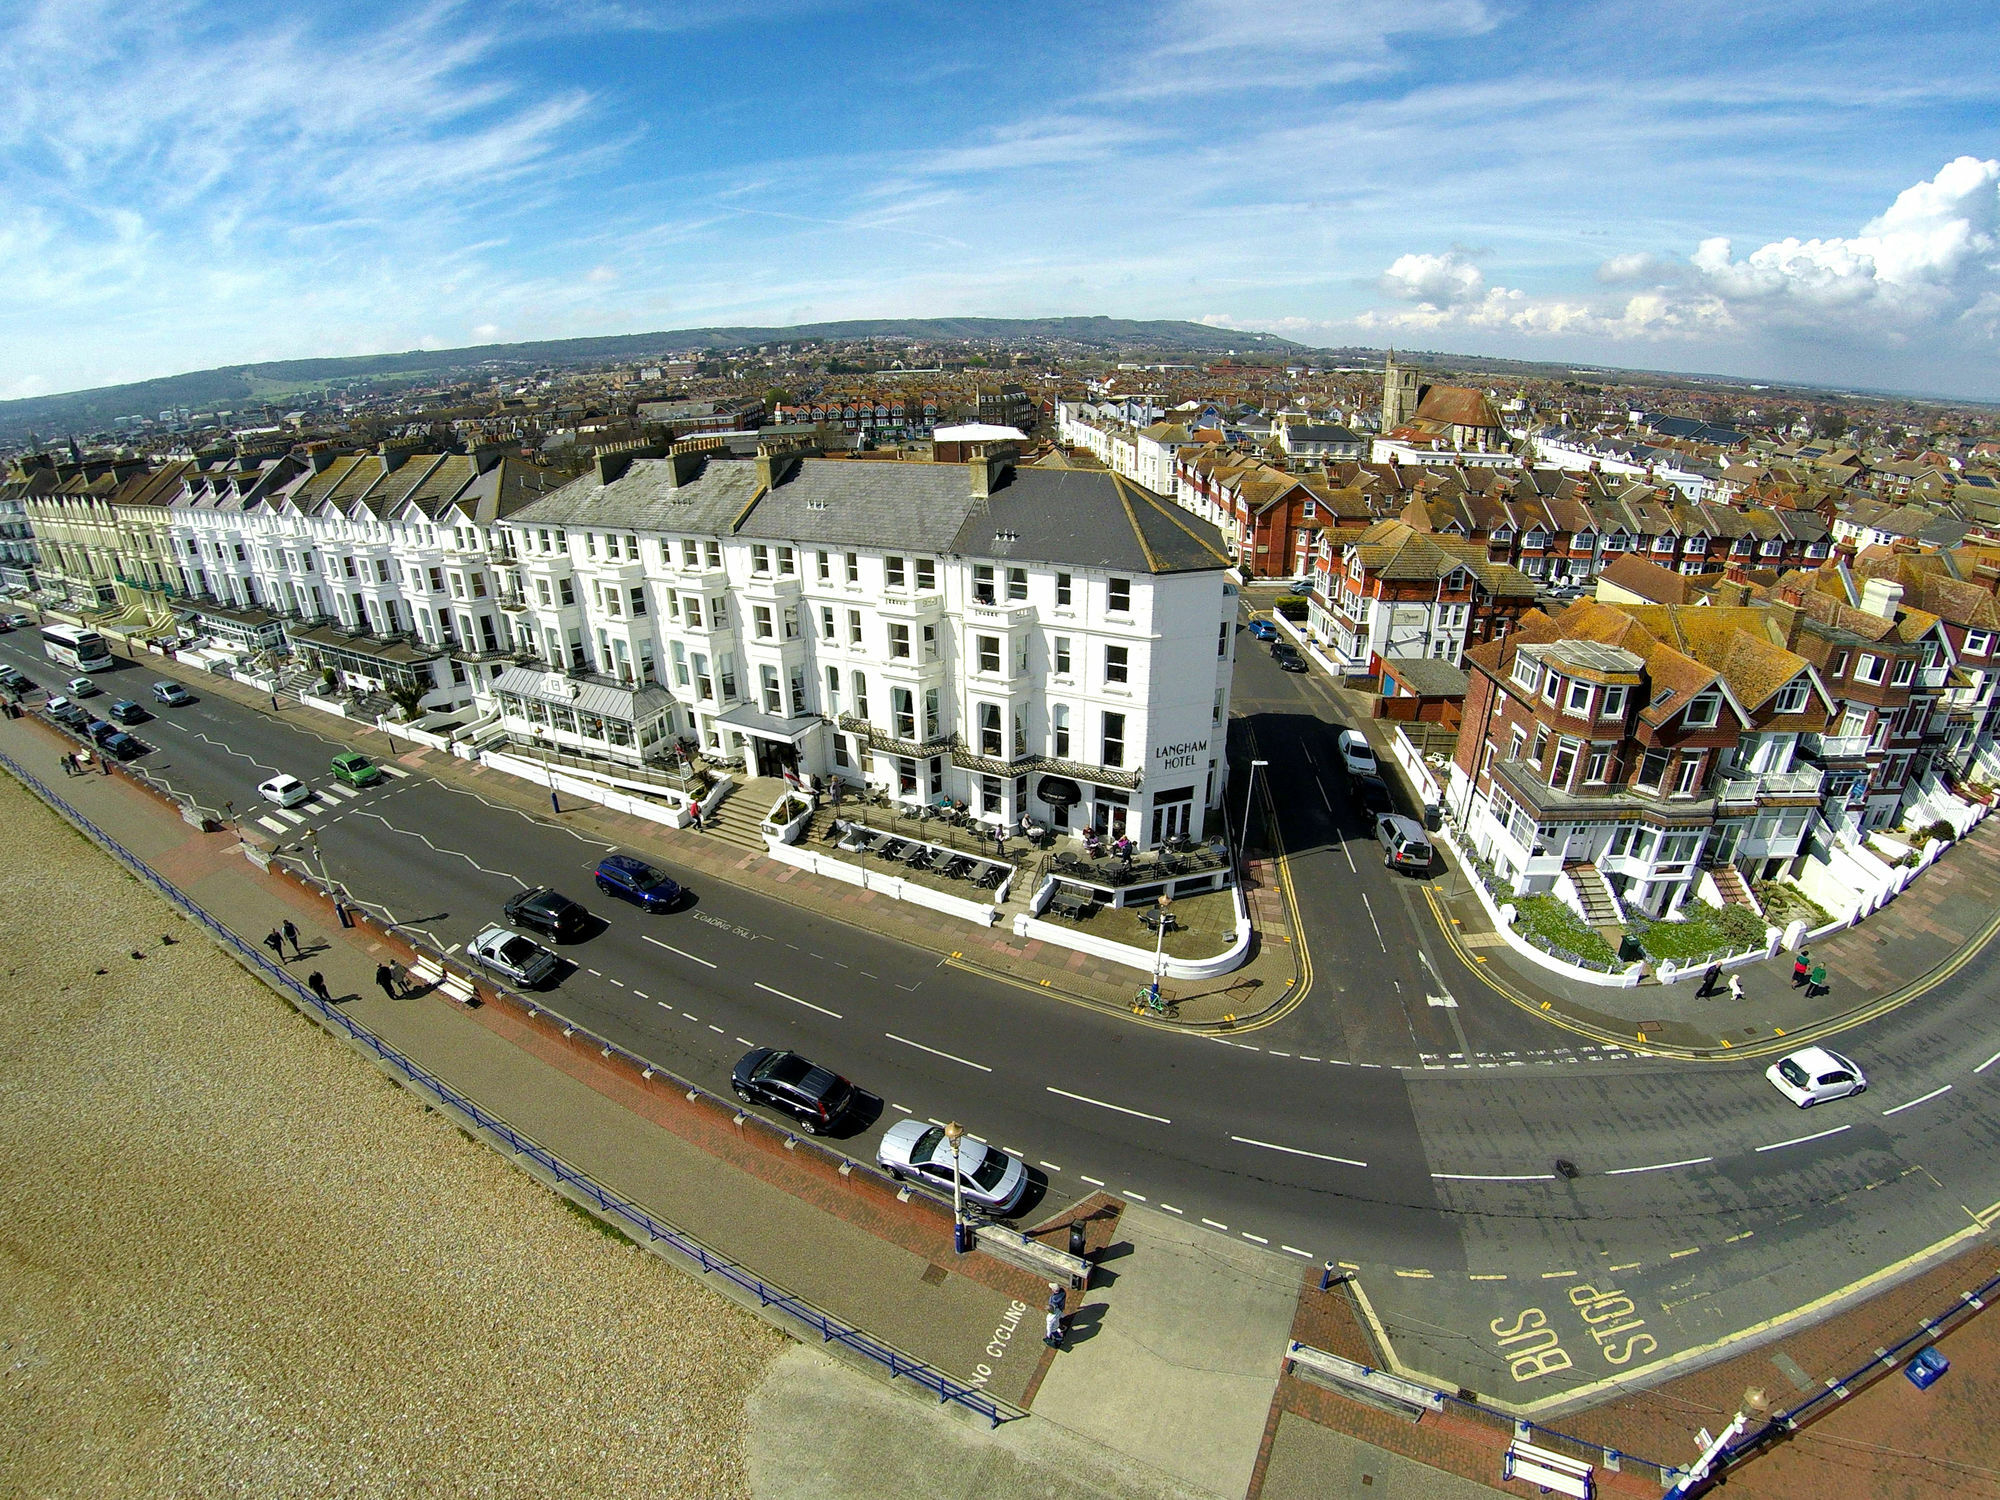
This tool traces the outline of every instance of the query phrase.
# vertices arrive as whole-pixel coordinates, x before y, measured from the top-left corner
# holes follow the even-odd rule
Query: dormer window
[[[1718,721],[1721,699],[1718,693],[1706,692],[1696,696],[1688,704],[1684,714],[1684,722],[1690,728],[1712,727]]]
[[[1565,679],[1551,670],[1544,678],[1542,695],[1543,701],[1553,704],[1558,700],[1559,691]]]
[[[1810,696],[1810,689],[1804,681],[1794,681],[1781,689],[1774,699],[1774,711],[1779,714],[1791,714],[1800,712],[1805,708]]]
[[[1513,666],[1512,678],[1514,683],[1532,694],[1538,686],[1540,669],[1534,658],[1524,653],[1518,653]]]
[[[1566,713],[1588,716],[1591,696],[1591,684],[1581,680],[1571,680],[1568,685],[1564,705]]]
[[[1601,708],[1600,718],[1622,718],[1625,708],[1627,690],[1623,685],[1607,686]]]

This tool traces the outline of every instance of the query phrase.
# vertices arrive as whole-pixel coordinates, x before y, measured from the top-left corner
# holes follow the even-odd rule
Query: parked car
[[[0,633],[11,633],[15,628],[8,619],[0,619]]]
[[[582,906],[551,888],[533,887],[522,891],[506,902],[503,912],[509,921],[562,941],[574,938],[589,929],[590,915]]]
[[[24,673],[17,669],[9,668],[0,671],[0,685],[16,693],[24,693],[33,690],[37,685]]]
[[[1274,622],[1268,619],[1257,618],[1251,621],[1248,627],[1249,632],[1254,639],[1267,642],[1276,641],[1279,637],[1278,629]]]
[[[1277,639],[1274,635],[1269,644],[1269,652],[1272,658],[1282,663],[1284,659],[1298,655],[1297,648],[1288,641]]]
[[[1868,1085],[1863,1070],[1842,1055],[1825,1048],[1810,1045],[1781,1058],[1766,1070],[1766,1076],[1780,1092],[1801,1108],[1865,1092]]]
[[[1360,731],[1352,729],[1341,729],[1336,736],[1336,744],[1344,766],[1350,775],[1361,776],[1379,776],[1379,766],[1373,750],[1368,741]]]
[[[834,1127],[856,1101],[856,1091],[847,1080],[794,1052],[757,1047],[740,1059],[732,1072],[732,1088],[743,1101],[772,1107],[795,1121],[804,1133],[813,1135]]]
[[[1379,775],[1350,776],[1350,789],[1353,796],[1372,817],[1393,813],[1397,810],[1386,783]]]
[[[113,735],[120,732],[115,724],[105,720],[92,719],[86,722],[85,732],[93,742],[102,745]]]
[[[914,1179],[949,1194],[953,1186],[954,1152],[941,1127],[913,1118],[899,1121],[884,1134],[876,1152],[878,1164],[898,1180]],[[967,1135],[960,1139],[956,1165],[963,1198],[1002,1215],[1014,1211],[1030,1183],[1022,1162]]]
[[[106,737],[102,742],[103,749],[121,761],[134,759],[148,752],[149,747],[132,736],[122,731],[117,731]]]
[[[156,700],[168,706],[178,707],[194,701],[193,696],[180,684],[168,681],[160,681],[152,684],[152,692]]]
[[[107,712],[109,718],[121,725],[129,725],[143,722],[151,717],[140,705],[130,700],[116,700],[110,706]]]
[[[473,962],[523,988],[536,988],[553,976],[562,962],[556,954],[524,935],[499,926],[484,929],[467,947],[466,953]]]
[[[288,808],[309,800],[313,794],[312,789],[302,781],[288,775],[280,774],[259,784],[257,791],[260,797],[280,807]]]
[[[1391,868],[1429,872],[1433,861],[1433,849],[1421,824],[1412,819],[1394,813],[1378,814],[1375,826],[1376,836],[1385,849],[1385,864]]]
[[[85,698],[99,694],[101,690],[89,676],[78,676],[70,680],[67,685],[68,694],[76,698]]]
[[[331,773],[337,780],[356,788],[365,788],[386,779],[383,769],[363,753],[350,751],[335,755],[332,759],[330,767]]]
[[[89,722],[89,715],[66,697],[52,696],[45,705],[45,712],[53,719],[73,729],[80,730]]]
[[[1282,671],[1301,674],[1308,672],[1309,668],[1308,664],[1304,657],[1294,651],[1289,654],[1278,657],[1277,664]]]
[[[24,613],[17,612],[9,614],[6,618],[9,624],[18,629],[28,627],[33,623],[30,617]]]
[[[612,855],[600,861],[595,872],[596,885],[602,892],[631,902],[648,911],[665,911],[677,905],[682,894],[680,885],[664,872],[632,856]]]

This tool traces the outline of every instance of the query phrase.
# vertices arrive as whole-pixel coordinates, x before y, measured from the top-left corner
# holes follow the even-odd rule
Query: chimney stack
[[[1886,620],[1894,620],[1904,592],[1902,584],[1887,578],[1871,577],[1865,581],[1862,592],[1861,609]]]

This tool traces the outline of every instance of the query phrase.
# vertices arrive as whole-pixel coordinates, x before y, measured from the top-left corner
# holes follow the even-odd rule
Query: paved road
[[[1331,696],[1245,650],[1239,700],[1269,768],[1317,975],[1304,1003],[1278,1026],[1224,1041],[1147,1030],[939,966],[937,957],[736,887],[701,883],[691,909],[652,918],[595,897],[588,870],[608,846],[549,817],[532,817],[414,771],[354,797],[340,795],[323,770],[336,745],[296,712],[280,720],[215,694],[138,727],[150,775],[210,806],[250,807],[256,782],[281,769],[311,782],[319,795],[267,833],[298,857],[304,828],[317,828],[329,875],[448,946],[465,942],[522,883],[552,884],[590,902],[607,928],[572,948],[556,1004],[630,1048],[716,1087],[746,1045],[793,1045],[880,1093],[883,1115],[956,1118],[1035,1165],[1048,1186],[1036,1212],[1101,1186],[1287,1258],[1349,1260],[1405,1362],[1441,1378],[1525,1402],[1639,1371],[1827,1294],[1975,1224],[1973,1212],[2000,1198],[1988,1148],[2000,1117],[1986,1091],[2000,1082],[1986,1006],[1993,961],[1974,961],[1938,992],[1852,1037],[1875,1085],[1864,1098],[1801,1114],[1747,1066],[1525,1055],[1562,1044],[1479,987],[1412,914],[1414,883],[1383,870],[1330,755]],[[1519,1053],[1515,1068],[1426,1073],[1420,1061],[1441,1049]],[[0,637],[0,655],[53,682],[29,634]],[[104,679],[112,694],[141,698],[151,670],[125,666]],[[860,1155],[873,1149],[872,1122],[842,1144]]]

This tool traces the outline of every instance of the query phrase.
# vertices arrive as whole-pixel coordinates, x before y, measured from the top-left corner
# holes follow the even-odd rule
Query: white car
[[[1828,1049],[1810,1045],[1781,1058],[1766,1070],[1766,1076],[1777,1089],[1801,1108],[1865,1092],[1868,1085],[1862,1070],[1850,1060]]]
[[[1346,769],[1352,776],[1379,776],[1379,766],[1375,755],[1367,740],[1357,729],[1341,729],[1336,736],[1339,752]]]
[[[280,774],[260,784],[256,790],[261,798],[283,808],[289,808],[309,800],[313,795],[312,788],[292,776]]]
[[[86,676],[79,676],[69,680],[68,688],[71,695],[79,699],[99,694],[101,690],[92,679]]]
[[[898,1180],[913,1179],[949,1195],[952,1190],[954,1154],[942,1128],[918,1119],[897,1121],[885,1134],[877,1150],[877,1163]],[[1017,1207],[1029,1184],[1026,1169],[1020,1161],[967,1135],[958,1142],[957,1163],[963,1198],[1003,1216]]]
[[[467,945],[466,954],[472,961],[524,988],[535,988],[551,977],[560,966],[561,960],[553,952],[525,936],[504,927],[494,926],[483,930]]]

